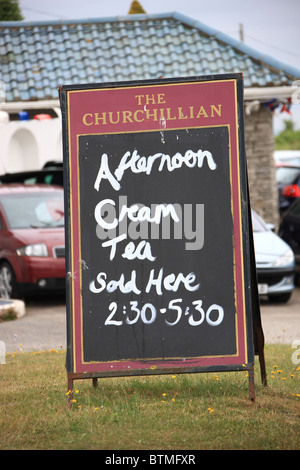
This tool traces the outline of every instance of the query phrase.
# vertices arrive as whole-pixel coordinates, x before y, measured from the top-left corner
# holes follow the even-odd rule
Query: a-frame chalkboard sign
[[[254,401],[254,355],[259,352],[264,380],[263,338],[258,301],[244,142],[243,101],[243,79],[241,73],[216,76],[71,86],[60,86],[63,131],[66,232],[67,322],[67,360],[68,388],[72,391],[75,379],[92,378],[95,384],[100,377],[218,371],[249,371],[250,398]]]

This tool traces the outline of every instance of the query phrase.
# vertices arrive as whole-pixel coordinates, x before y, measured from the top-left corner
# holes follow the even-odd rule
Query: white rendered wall
[[[46,162],[50,160],[62,161],[62,143],[61,118],[54,118],[46,120],[12,121],[5,123],[0,123],[0,174],[31,170],[41,169]]]

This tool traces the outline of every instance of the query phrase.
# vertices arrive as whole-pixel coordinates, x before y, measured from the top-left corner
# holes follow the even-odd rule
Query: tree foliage
[[[19,0],[0,0],[0,21],[17,21],[22,20],[24,19],[21,13],[21,11],[19,5]]]
[[[299,130],[295,130],[294,126],[294,122],[289,120],[285,120],[284,123],[285,125],[285,129],[275,137],[275,144],[276,150],[300,150],[300,128]]]
[[[133,1],[132,1],[128,14],[146,14],[146,12],[143,8],[139,1],[135,0]]]
[[[0,21],[17,21],[22,20],[24,19],[21,13],[21,11],[19,5],[19,0],[0,0]]]

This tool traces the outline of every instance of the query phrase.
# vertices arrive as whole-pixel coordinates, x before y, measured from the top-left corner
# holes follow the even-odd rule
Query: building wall
[[[53,119],[45,120],[13,121],[5,123],[0,123],[0,174],[40,169],[46,162],[51,160],[62,161],[62,136],[61,121],[58,117]]]
[[[257,111],[253,111],[245,116],[245,140],[249,187],[251,206],[267,223],[273,223],[277,229],[279,220],[278,203],[278,195],[275,175],[274,156],[273,158],[274,146],[273,121],[272,112],[262,104]]]

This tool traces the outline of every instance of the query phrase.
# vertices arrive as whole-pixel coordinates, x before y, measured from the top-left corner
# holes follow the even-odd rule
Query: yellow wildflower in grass
[[[162,393],[162,397],[164,397],[165,398],[167,394],[166,393]],[[165,400],[161,400],[162,403],[165,403]]]
[[[210,414],[214,412],[214,410],[213,409],[209,407],[208,410],[210,413]]]

